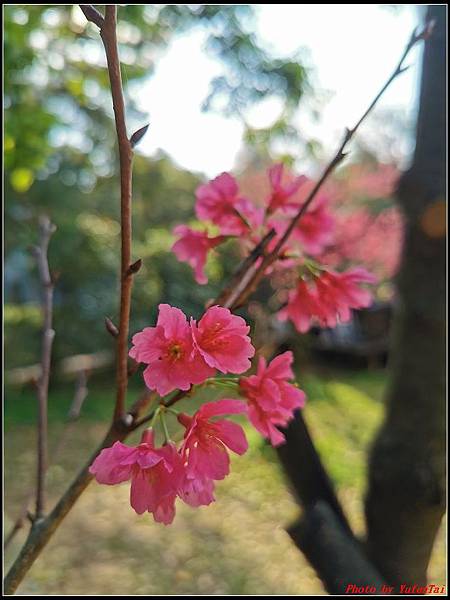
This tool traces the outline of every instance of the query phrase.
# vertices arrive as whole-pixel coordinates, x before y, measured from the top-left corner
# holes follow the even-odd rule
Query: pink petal
[[[174,519],[176,511],[175,510],[175,502],[176,498],[175,493],[173,496],[165,498],[163,501],[161,501],[153,512],[154,520],[157,522],[163,523],[164,525],[168,525],[172,523]]]
[[[286,186],[284,192],[285,190],[286,197],[290,197],[298,191],[302,185],[308,181],[308,178],[302,175],[303,176],[296,177],[294,181]]]
[[[208,505],[215,500],[213,492],[214,492],[214,481],[210,479],[197,477],[193,478],[185,477],[180,489],[179,494],[180,498],[187,504],[193,507],[196,507],[204,505]]]
[[[229,414],[237,414],[247,412],[247,405],[243,401],[236,399],[222,399],[217,401],[203,404],[199,409],[197,413],[198,418],[205,419],[220,415]]]
[[[166,304],[159,304],[159,313],[157,325],[163,327],[166,338],[171,339],[183,338],[187,336],[188,329],[188,325],[185,314],[178,308]]]
[[[135,471],[132,478],[130,492],[130,504],[137,514],[141,514],[150,509],[154,501],[154,495],[146,472],[140,469]]]
[[[220,191],[223,197],[234,197],[238,192],[238,186],[236,181],[234,177],[228,173],[224,172],[218,176],[211,182],[213,186],[216,190]]]
[[[131,448],[118,441],[112,447],[103,449],[89,468],[89,472],[94,475],[98,483],[112,485],[126,481],[131,478],[132,465],[134,462],[135,448]],[[123,464],[123,460],[131,457],[130,464]]]
[[[292,371],[291,366],[293,362],[293,354],[291,351],[287,351],[277,356],[272,360],[267,368],[265,375],[273,379],[292,379],[294,375]]]
[[[300,389],[293,385],[286,382],[279,382],[282,398],[282,402],[283,406],[292,410],[304,407],[306,400],[306,394]]]
[[[257,409],[251,405],[249,407],[249,417],[250,421],[255,428],[261,433],[264,438],[269,439],[272,445],[276,447],[282,444],[285,440],[284,436],[272,423],[269,418],[264,418],[264,415]]]
[[[244,431],[242,427],[228,420],[222,420],[214,423],[217,438],[223,442],[230,450],[240,455],[244,454],[248,448],[248,443]]]
[[[140,332],[135,334],[132,339],[132,344],[134,345],[129,352],[129,355],[137,361],[147,364],[156,360],[161,356],[161,346],[164,339],[162,329],[155,327],[147,327]]]
[[[197,473],[208,478],[218,480],[224,479],[228,475],[230,462],[228,454],[225,448],[221,442],[211,442],[206,446],[202,444],[198,444],[197,448],[192,448],[189,455],[188,468],[188,472]]]
[[[275,426],[270,423],[268,424],[269,434],[269,439],[273,447],[277,447],[285,443],[285,437]]]
[[[200,353],[196,349],[191,356],[189,364],[190,374],[191,383],[195,384],[199,384],[203,383],[207,379],[212,377],[216,374],[216,370],[208,365],[205,361]]]
[[[173,363],[162,361],[162,360],[153,363],[144,370],[143,374],[145,383],[149,389],[156,390],[160,396],[164,396],[177,389],[188,390],[191,385],[190,380],[191,378],[189,373],[186,373],[183,368],[180,375],[180,368],[176,373],[173,367]]]
[[[280,187],[283,173],[284,167],[283,163],[278,163],[269,168],[268,172],[269,178],[272,188],[276,189]]]
[[[378,281],[377,277],[369,272],[365,269],[361,267],[355,267],[348,270],[344,275],[354,281],[367,283],[374,284]]]

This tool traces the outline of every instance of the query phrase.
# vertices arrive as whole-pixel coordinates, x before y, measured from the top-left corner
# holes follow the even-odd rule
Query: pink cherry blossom
[[[249,447],[242,427],[226,419],[211,421],[212,418],[226,414],[236,414],[246,412],[247,408],[243,401],[231,399],[223,399],[215,402],[210,402],[202,405],[198,411],[191,417],[182,413],[178,415],[178,419],[186,429],[181,451],[186,463],[186,472],[187,476],[184,482],[184,489],[180,494],[183,499],[192,505],[208,504],[214,499],[212,495],[213,487],[208,481],[224,479],[229,472],[230,461],[227,448],[240,455],[244,454]],[[185,498],[191,494],[191,498]]]
[[[323,309],[327,315],[323,320],[326,325],[332,327],[337,324],[336,316],[340,322],[345,322],[351,319],[351,309],[355,309],[368,307],[372,301],[372,294],[366,289],[359,287],[360,283],[375,283],[377,279],[363,268],[353,268],[341,273],[337,273],[330,271],[326,271],[316,281],[317,292]]]
[[[250,367],[250,358],[254,355],[255,351],[248,336],[249,328],[244,319],[231,313],[229,309],[218,306],[213,306],[208,309],[197,324],[195,320],[191,320],[191,328],[195,347],[209,367],[217,369],[223,373],[242,373]]]
[[[194,507],[205,506],[210,504],[215,501],[214,492],[214,480],[210,479],[207,477],[185,471],[184,477],[180,485],[178,492],[179,497],[188,505]]]
[[[289,292],[287,305],[277,313],[278,320],[284,321],[289,319],[300,333],[305,333],[311,328],[311,321],[316,315],[319,308],[317,293],[315,288],[310,286],[304,280],[300,279],[295,289]]]
[[[211,181],[198,187],[196,193],[196,213],[199,219],[210,221],[218,226],[223,235],[238,235],[248,234],[251,228],[259,225],[262,221],[262,210],[258,209],[252,202],[240,196],[236,180],[228,173],[223,173]]]
[[[141,443],[134,448],[117,441],[112,447],[103,449],[94,461],[89,470],[95,477],[98,483],[110,485],[114,485],[131,479],[130,498],[130,504],[137,514],[142,514],[146,511],[153,513],[154,519],[167,525],[171,523],[175,515],[175,502],[178,490],[184,475],[183,460],[173,444],[169,443],[160,448],[155,448],[153,432],[147,429],[142,436]]]
[[[300,333],[308,331],[314,321],[324,327],[335,327],[338,322],[347,322],[351,317],[351,309],[356,309],[368,307],[372,300],[372,294],[366,289],[359,287],[363,283],[376,283],[376,278],[364,269],[360,268],[354,268],[342,273],[326,271],[309,283],[302,280],[298,282],[296,289],[290,292],[287,305],[277,314],[280,320],[290,319]]]
[[[318,256],[334,241],[335,229],[335,219],[327,205],[327,200],[325,196],[320,196],[316,200],[301,217],[298,223],[293,230],[288,241],[285,245],[285,251],[289,254],[300,251],[308,254],[312,256]],[[268,221],[268,226],[275,229],[277,235],[271,243],[272,248],[278,240],[285,232],[290,222],[290,218],[295,214],[302,204],[297,203],[294,211],[290,211],[284,218],[278,214]]]
[[[204,272],[204,267],[207,259],[207,255],[210,250],[224,241],[224,236],[209,237],[207,233],[194,230],[184,225],[179,225],[174,230],[174,234],[181,237],[172,245],[172,250],[180,261],[187,262],[194,270],[196,282],[200,284],[206,284],[208,280]]]
[[[286,426],[292,418],[295,410],[304,406],[306,397],[303,391],[287,382],[294,377],[291,367],[293,360],[292,352],[288,351],[273,359],[268,365],[262,356],[259,360],[257,374],[247,377],[242,377],[239,383],[241,391],[248,401],[248,415],[251,422],[257,430],[275,446],[282,444],[286,439],[276,426]]]
[[[304,176],[300,176],[292,180],[288,183],[282,184],[284,165],[281,163],[272,166],[268,171],[269,179],[271,186],[271,194],[267,201],[267,207],[268,213],[272,213],[279,209],[283,211],[287,209],[298,208],[298,202],[292,202],[291,198],[308,179]]]
[[[335,219],[327,207],[325,201],[313,203],[312,205],[301,218],[292,233],[292,239],[300,243],[303,250],[307,253],[313,256],[317,256],[323,252],[325,248],[333,242],[335,227]]]
[[[137,361],[148,364],[143,374],[145,382],[149,389],[156,390],[162,397],[175,389],[188,390],[192,384],[202,383],[216,372],[208,365],[194,347],[190,327],[183,312],[179,309],[166,304],[159,304],[159,314],[156,327],[148,327],[133,336],[132,340],[133,346],[128,354]]]
[[[372,214],[367,206],[338,214],[336,230],[336,235],[331,248],[321,259],[324,263],[335,266],[350,261],[366,266],[372,272],[376,273],[380,279],[391,279],[397,271],[400,263],[404,227],[403,220],[400,210],[396,207],[390,207],[377,214]],[[381,238],[384,243],[379,243]]]

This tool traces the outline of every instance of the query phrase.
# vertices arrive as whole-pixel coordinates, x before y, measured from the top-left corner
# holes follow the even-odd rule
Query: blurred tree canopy
[[[93,352],[111,343],[104,330],[103,315],[116,316],[119,224],[116,142],[106,63],[97,28],[86,20],[78,5],[9,5],[4,10],[5,190],[6,259],[5,280],[5,329],[8,367],[32,363],[38,359],[40,317],[38,303],[40,292],[29,247],[36,239],[36,217],[46,211],[58,227],[49,249],[52,270],[59,275],[55,303],[56,358],[79,352]],[[146,122],[133,101],[129,86],[151,75],[159,56],[174,36],[194,27],[204,27],[208,33],[207,51],[223,62],[223,75],[213,81],[204,108],[243,116],[244,108],[272,94],[282,99],[288,109],[294,109],[307,86],[306,69],[298,62],[273,58],[260,46],[252,28],[254,8],[248,5],[219,6],[201,5],[126,5],[119,8],[118,34],[123,71],[130,134]],[[232,247],[225,246],[221,261],[210,263],[210,286],[185,285],[193,280],[189,269],[168,252],[172,241],[170,230],[174,224],[192,219],[194,194],[201,177],[176,168],[167,155],[151,160],[137,154],[134,166],[134,252],[144,263],[133,292],[134,329],[141,327],[155,317],[157,302],[162,298],[195,314],[214,293],[213,289],[235,260]],[[283,135],[285,131],[279,122],[273,132]]]
[[[26,192],[37,176],[44,178],[57,170],[64,155],[69,152],[80,185],[90,187],[94,176],[107,174],[111,171],[115,134],[111,123],[112,111],[104,55],[97,28],[86,20],[78,5],[16,5],[5,7],[4,20],[5,46],[5,164],[10,184],[17,192]],[[224,74],[212,81],[211,93],[205,100],[205,108],[218,109],[243,116],[244,109],[270,95],[280,97],[288,109],[296,107],[307,85],[307,70],[297,61],[274,58],[263,49],[252,31],[253,7],[246,5],[219,6],[197,5],[126,5],[119,9],[118,35],[126,92],[132,84],[151,74],[160,53],[174,36],[196,26],[205,27],[208,33],[207,51],[221,60],[224,66]],[[136,129],[144,123],[145,116],[138,111],[130,93],[126,97],[129,124]],[[280,134],[279,122],[274,134]]]
[[[51,241],[49,258],[52,270],[58,277],[55,293],[55,358],[100,350],[110,346],[110,337],[105,331],[103,319],[106,314],[115,320],[117,311],[120,234],[117,177],[99,178],[94,190],[87,194],[65,180],[65,163],[61,163],[59,175],[37,182],[25,193],[20,194],[9,187],[7,194],[7,226],[5,231],[8,247],[5,269],[5,344],[10,350],[7,355],[7,368],[36,362],[40,341],[39,288],[34,260],[27,248],[37,238],[35,213],[49,213],[58,228]],[[162,300],[184,308],[190,314],[199,313],[207,300],[213,296],[221,279],[228,276],[235,263],[233,245],[225,246],[221,262],[212,260],[209,266],[210,284],[203,286],[194,285],[190,268],[179,262],[169,250],[173,242],[171,231],[174,225],[192,220],[195,189],[200,180],[199,176],[177,169],[166,155],[150,162],[144,157],[137,154],[134,164],[134,203],[133,250],[135,258],[142,258],[143,266],[135,280],[133,295],[132,331],[148,325],[156,316],[158,302]]]

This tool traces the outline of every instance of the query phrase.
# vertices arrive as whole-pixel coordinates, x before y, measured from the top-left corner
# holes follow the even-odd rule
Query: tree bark
[[[355,594],[380,594],[386,587],[385,583],[365,555],[363,546],[344,528],[334,512],[326,502],[319,501],[305,510],[300,521],[288,529],[288,533],[294,542],[305,555],[320,577],[327,591],[332,595]]]
[[[369,483],[366,501],[366,514],[368,530],[368,551],[378,569],[391,584],[425,584],[427,568],[436,535],[445,511],[445,435],[446,279],[446,11],[445,4],[428,7],[428,19],[435,19],[434,31],[425,44],[422,69],[421,89],[415,151],[411,168],[402,177],[398,190],[398,198],[405,217],[405,236],[402,265],[398,277],[398,302],[391,351],[392,361],[385,420],[372,448],[369,464]]]
[[[340,524],[347,534],[352,535],[350,527],[336,494],[332,483],[311,438],[303,415],[298,411],[295,417],[289,424],[287,428],[282,430],[287,442],[276,448],[278,457],[288,477],[294,493],[302,506],[309,509],[318,502],[326,504],[331,508]]]

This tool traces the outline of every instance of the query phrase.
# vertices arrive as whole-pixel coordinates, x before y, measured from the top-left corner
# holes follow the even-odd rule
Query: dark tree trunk
[[[401,269],[398,278],[398,309],[395,318],[391,353],[392,359],[385,420],[372,449],[369,468],[369,485],[366,503],[369,553],[382,575],[392,584],[424,584],[432,547],[445,510],[445,378],[446,218],[446,5],[434,5],[428,7],[428,17],[436,20],[434,33],[425,44],[423,59],[420,102],[417,126],[416,147],[411,169],[402,177],[397,194],[406,219],[406,235]]]

